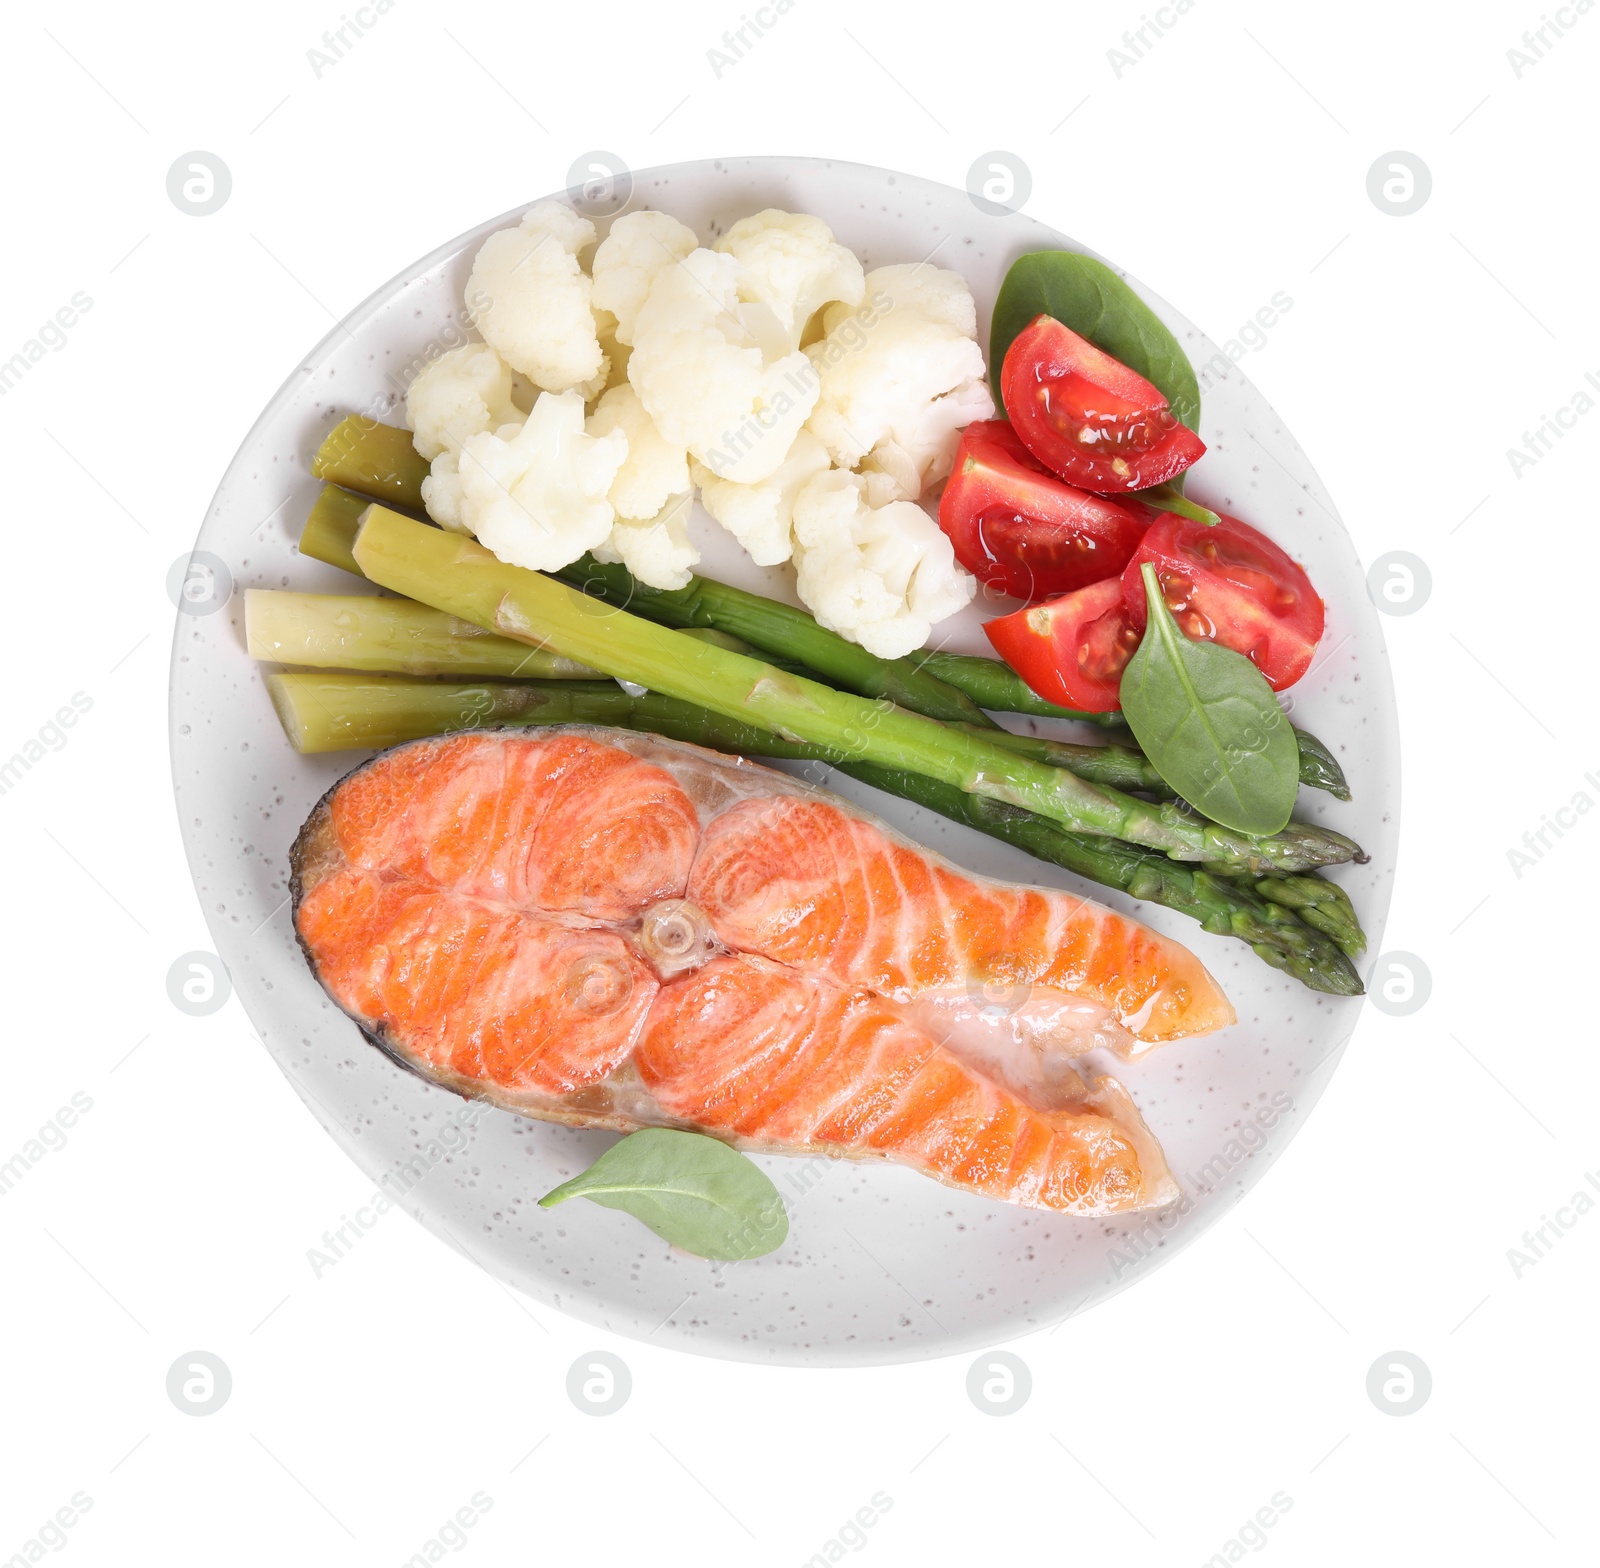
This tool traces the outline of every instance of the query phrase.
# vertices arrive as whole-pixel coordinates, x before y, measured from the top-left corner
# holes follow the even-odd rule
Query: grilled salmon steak
[[[413,742],[379,756],[338,783],[314,810],[292,848],[295,927],[314,973],[369,1038],[428,1080],[541,1120],[625,1130],[656,1124],[699,1130],[754,1151],[887,1159],[990,1198],[1087,1216],[1157,1206],[1179,1195],[1158,1144],[1116,1079],[1080,1073],[1082,1054],[1100,1048],[1125,1056],[1232,1023],[1233,1009],[1199,961],[1181,945],[1075,894],[981,880],[914,846],[852,804],[774,770],[657,737],[585,726],[540,731],[486,731]]]

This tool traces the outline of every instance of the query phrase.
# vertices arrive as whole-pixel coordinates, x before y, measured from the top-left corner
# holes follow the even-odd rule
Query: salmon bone
[[[708,914],[696,904],[686,899],[667,899],[645,908],[641,918],[638,941],[647,958],[663,980],[700,966],[723,951]]]

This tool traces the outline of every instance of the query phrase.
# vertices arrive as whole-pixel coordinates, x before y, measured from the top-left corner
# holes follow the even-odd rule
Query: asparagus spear
[[[381,423],[359,414],[350,414],[330,431],[313,457],[310,470],[315,477],[356,490],[388,504],[423,511],[421,484],[430,472],[430,464],[416,452],[410,431]]]
[[[329,595],[250,589],[245,596],[246,640],[251,657],[280,663],[331,669],[534,679],[606,679],[593,670],[522,643],[488,633],[475,625],[408,599]]]
[[[694,576],[683,590],[659,591],[637,581],[623,565],[601,564],[588,555],[553,574],[597,599],[673,629],[713,628],[739,638],[764,654],[794,661],[836,686],[864,697],[885,698],[902,708],[947,722],[966,723],[990,729],[997,727],[968,696],[918,666],[916,659],[884,660],[818,624],[807,612],[709,579]]]
[[[1174,793],[1147,757],[1136,748],[1114,743],[1101,746],[1071,744],[1042,737],[1018,735],[1003,731],[990,737],[1006,748],[1039,761],[1070,769],[1084,777],[1122,789],[1140,791],[1174,799]],[[1314,749],[1301,748],[1299,781],[1312,787],[1327,789],[1344,799],[1349,799],[1348,790],[1335,790],[1326,764],[1333,760],[1313,737],[1306,737]],[[1334,762],[1333,771],[1342,786],[1343,777]]]
[[[941,813],[1095,881],[1188,914],[1213,933],[1233,935],[1249,943],[1264,960],[1317,990],[1343,995],[1360,994],[1360,977],[1335,943],[1305,925],[1288,909],[1262,898],[1247,884],[1175,864],[1160,854],[1061,830],[1042,818],[910,772],[857,762],[834,748],[784,740],[767,730],[652,691],[636,697],[616,687],[580,682],[454,684],[400,677],[276,673],[266,679],[273,703],[291,743],[302,753],[385,747],[447,731],[498,725],[586,723],[642,730],[736,754],[834,762],[853,777]],[[1287,884],[1304,878],[1262,879]]]
[[[318,673],[270,673],[266,683],[278,716],[295,750],[304,754],[350,749],[380,749],[442,733],[501,725],[581,723],[626,726],[630,713],[656,719],[649,727],[671,735],[672,711],[659,705],[673,702],[650,694],[638,700],[610,682],[575,681],[454,683],[411,677]]]
[[[1300,768],[1299,778],[1302,784],[1327,791],[1342,801],[1350,801],[1351,793],[1341,767],[1329,748],[1315,736],[1295,727],[1294,732],[1299,746]]]
[[[364,514],[353,554],[367,576],[385,586],[493,630],[550,650],[616,677],[772,729],[783,737],[840,749],[862,760],[919,772],[967,791],[1005,800],[1049,817],[1071,830],[1128,839],[1185,860],[1214,860],[1240,870],[1297,871],[1362,856],[1359,847],[1342,835],[1294,822],[1279,834],[1254,838],[1223,828],[1172,804],[1146,802],[1008,752],[984,738],[906,711],[885,700],[866,700],[610,608],[543,575],[503,564],[481,546],[374,505]]]
[[[1255,889],[1265,900],[1294,911],[1303,922],[1329,936],[1353,959],[1365,951],[1366,939],[1353,906],[1343,888],[1314,874],[1299,874],[1285,877],[1264,877],[1252,883]]]
[[[925,651],[908,656],[910,660],[963,692],[981,707],[993,711],[1013,712],[1092,723],[1106,728],[1127,728],[1121,712],[1089,713],[1057,706],[1037,696],[1015,672],[1002,662],[989,658],[938,651]]]
[[[361,514],[369,503],[369,499],[331,485],[326,485],[309,513],[299,544],[301,555],[323,561],[359,576],[360,570],[350,553]]]
[[[986,730],[980,733],[1012,753],[1052,766],[1063,767],[1093,782],[1123,790],[1159,794],[1171,798],[1173,793],[1144,754],[1135,748],[1118,744],[1086,745],[1062,742],[1042,737],[1015,734],[1004,730],[992,732]]]

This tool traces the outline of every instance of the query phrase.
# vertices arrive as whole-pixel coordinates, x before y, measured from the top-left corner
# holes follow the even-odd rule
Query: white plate
[[[295,757],[278,728],[259,671],[243,651],[241,588],[249,585],[352,592],[355,579],[298,555],[296,537],[318,488],[308,460],[330,426],[352,408],[395,417],[408,368],[431,340],[457,341],[462,286],[479,241],[517,216],[509,213],[448,244],[373,295],[298,366],[249,434],[221,484],[196,544],[228,564],[236,591],[223,613],[178,616],[171,679],[173,770],[184,839],[199,898],[234,985],[268,1048],[314,1114],[357,1164],[438,1235],[532,1297],[611,1331],[735,1359],[814,1364],[876,1364],[975,1349],[1048,1325],[1106,1298],[1199,1235],[1246,1192],[1311,1111],[1354,1026],[1362,1003],[1318,996],[1267,967],[1236,941],[1206,935],[1188,918],[1089,889],[1194,948],[1234,999],[1241,1022],[1216,1037],[1167,1046],[1136,1067],[1117,1068],[1167,1152],[1187,1200],[1164,1215],[1088,1222],[984,1201],[891,1166],[771,1158],[762,1161],[791,1205],[790,1239],[768,1259],[718,1268],[671,1250],[630,1217],[583,1203],[543,1212],[536,1197],[588,1164],[611,1138],[476,1109],[404,1072],[367,1043],[321,991],[296,947],[288,912],[287,848],[315,800],[363,756]],[[1192,476],[1192,494],[1259,525],[1305,564],[1329,608],[1319,663],[1293,692],[1295,720],[1335,748],[1356,794],[1348,806],[1307,791],[1300,812],[1358,837],[1373,859],[1339,872],[1379,952],[1394,864],[1400,794],[1396,717],[1387,655],[1356,554],[1303,453],[1236,368],[1207,386],[1202,431],[1210,449]],[[664,208],[707,237],[766,205],[820,214],[868,266],[927,258],[964,274],[978,300],[982,343],[991,305],[1010,261],[1029,249],[1078,246],[1026,215],[985,216],[965,193],[902,174],[818,160],[760,158],[672,166],[636,175],[631,205]],[[911,835],[982,875],[1067,886],[1074,880],[973,831],[845,780],[833,782]],[[764,573],[702,517],[703,573],[789,597],[785,570]],[[1167,305],[1140,290],[1200,366],[1218,349]],[[977,606],[942,628],[955,649],[987,653]]]

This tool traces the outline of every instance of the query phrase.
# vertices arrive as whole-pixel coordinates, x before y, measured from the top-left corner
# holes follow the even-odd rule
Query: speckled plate
[[[241,588],[254,585],[350,593],[355,580],[298,554],[295,540],[318,487],[307,466],[324,433],[352,408],[395,417],[410,369],[431,343],[459,341],[461,291],[477,244],[514,212],[452,241],[376,292],[292,370],[229,466],[196,542],[231,572],[234,596],[217,614],[179,614],[171,675],[172,757],[180,821],[194,881],[218,950],[261,1037],[310,1110],[363,1170],[437,1235],[531,1297],[616,1333],[741,1360],[816,1364],[876,1364],[971,1350],[1026,1333],[1098,1304],[1197,1237],[1246,1192],[1311,1112],[1354,1027],[1362,1003],[1317,996],[1265,966],[1242,946],[1174,914],[1089,889],[1194,947],[1235,1000],[1240,1022],[1216,1037],[1168,1046],[1136,1066],[1114,1066],[1165,1147],[1186,1196],[1162,1215],[1089,1222],[983,1201],[890,1166],[776,1158],[762,1160],[791,1207],[791,1236],[771,1257],[717,1268],[670,1249],[628,1216],[581,1203],[543,1212],[536,1197],[588,1164],[612,1136],[543,1125],[470,1104],[408,1075],[367,1043],[319,989],[296,946],[288,913],[288,847],[315,800],[364,754],[298,758],[287,746],[243,640]],[[1304,562],[1328,602],[1328,630],[1317,663],[1293,693],[1295,719],[1334,747],[1354,787],[1353,804],[1307,792],[1301,811],[1362,840],[1372,862],[1340,871],[1378,952],[1394,869],[1399,803],[1398,737],[1388,658],[1355,552],[1304,454],[1257,392],[1195,326],[1141,289],[1205,373],[1202,432],[1210,450],[1193,473],[1191,493],[1260,525]],[[1009,262],[1033,248],[1083,248],[1026,214],[985,215],[964,192],[905,175],[820,160],[755,158],[679,165],[636,174],[630,205],[664,208],[708,237],[767,205],[820,214],[868,266],[926,258],[964,273],[978,301],[981,333]],[[997,878],[1074,886],[1072,878],[949,821],[837,777],[833,785],[960,864]],[[705,574],[791,599],[787,569],[759,570],[705,517],[695,518]],[[941,628],[954,649],[986,653],[981,604]]]

